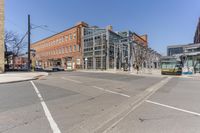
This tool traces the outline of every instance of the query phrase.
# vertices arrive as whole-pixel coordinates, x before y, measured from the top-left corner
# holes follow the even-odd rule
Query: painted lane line
[[[158,90],[166,84],[171,80],[171,77],[168,77],[162,80],[158,83],[152,86],[151,86],[144,91],[142,95],[141,93],[141,97],[140,97],[133,102],[135,104],[131,105],[132,107],[117,120],[110,125],[104,129],[103,130],[102,132],[100,129],[101,133],[107,133],[109,131],[124,119],[132,112],[141,105],[151,96]],[[98,130],[97,132],[99,133]],[[132,100],[131,98],[130,100]],[[105,123],[104,125],[106,125]]]
[[[99,87],[95,86],[91,86],[97,89],[111,93],[119,95],[126,97],[130,97],[131,96],[121,93],[112,91]]]
[[[43,108],[45,114],[49,122],[51,128],[53,132],[54,133],[61,133],[61,132],[53,118],[45,102],[44,101],[44,100],[35,84],[34,85],[33,81],[30,81],[37,95],[40,100],[40,102]]]
[[[82,83],[82,82],[75,80],[63,77],[62,78],[62,79],[70,81],[77,83],[80,83],[78,84]]]
[[[200,116],[200,113],[190,111],[183,109],[178,108],[176,107],[163,104],[157,102],[149,101],[151,100],[146,100],[147,103],[149,103],[161,106],[172,109],[183,112],[188,113],[194,115]]]

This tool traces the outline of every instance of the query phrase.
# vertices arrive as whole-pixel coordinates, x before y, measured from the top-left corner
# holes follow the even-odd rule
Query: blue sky
[[[74,25],[77,21],[84,21],[91,25],[96,25],[100,27],[105,27],[108,25],[112,25],[115,31],[119,31],[130,30],[135,32],[139,34],[148,34],[149,46],[156,50],[162,54],[166,54],[166,45],[191,43],[192,42],[198,19],[200,16],[200,0],[5,0],[5,28],[12,31],[17,32],[22,36],[27,30],[27,14],[31,14],[31,23],[37,25],[47,25],[51,31],[59,32]],[[32,32],[32,42],[34,42],[48,36],[49,36],[55,33],[36,28]]]

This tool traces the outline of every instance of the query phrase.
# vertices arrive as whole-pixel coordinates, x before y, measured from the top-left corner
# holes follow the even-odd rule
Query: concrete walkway
[[[0,84],[7,83],[18,82],[23,81],[34,80],[38,78],[43,76],[47,76],[49,74],[45,72],[6,72],[8,73],[4,73],[0,74]]]
[[[137,74],[137,71],[129,72],[131,71],[125,71],[115,70],[117,71],[111,70],[102,70],[104,71],[98,70],[91,70],[87,69],[89,70],[78,70],[76,71],[83,72],[87,72],[102,73],[111,73],[124,74],[128,74],[140,76],[144,76],[157,77],[169,77],[166,75],[161,75],[161,74],[160,70],[155,70],[157,71],[153,70],[155,71],[150,70],[152,71],[139,71]]]
[[[155,70],[147,71],[149,70],[143,71],[141,71],[137,73],[137,71],[130,72],[128,71],[122,71],[116,70],[118,71],[110,70],[103,70],[105,71],[97,70],[91,70],[87,69],[89,70],[78,70],[76,71],[83,72],[87,72],[102,73],[110,73],[125,74],[129,74],[138,76],[153,77],[173,77],[186,78],[199,79],[200,81],[200,74],[184,75],[162,75],[159,69]]]

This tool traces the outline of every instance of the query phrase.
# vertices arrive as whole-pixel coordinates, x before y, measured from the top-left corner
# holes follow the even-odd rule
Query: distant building
[[[194,73],[200,73],[200,43],[196,43],[198,44],[193,44],[177,45],[172,45],[167,47],[168,55],[169,56],[173,56],[178,58],[182,61],[183,69],[183,73],[189,73],[187,72]]]
[[[144,46],[148,46],[148,36],[146,35],[139,36],[138,34],[134,33],[133,36],[134,41],[135,41],[139,44],[143,45]]]
[[[28,56],[26,55],[20,55],[18,56],[13,58],[13,60],[11,60],[10,64],[9,62],[10,66],[9,66],[11,70],[12,68],[15,69],[27,69]]]
[[[200,19],[199,17],[199,22],[198,22],[195,34],[194,39],[194,44],[200,43]]]
[[[41,66],[44,68],[55,66],[60,66],[69,69],[76,69],[81,67],[82,59],[81,37],[81,31],[82,27],[86,27],[89,25],[83,22],[79,22],[81,23],[78,23],[74,26],[61,32],[46,38],[34,43],[31,45],[31,49],[34,49],[35,51],[35,56],[31,59],[36,62],[35,63],[36,66]]]
[[[183,52],[184,46],[186,45],[171,45],[167,47],[167,56],[171,56],[179,54],[182,54]]]
[[[73,27],[51,36],[34,43],[30,46],[35,52],[33,57],[32,55],[32,66],[40,66],[44,68],[55,66],[60,66],[69,69],[76,69],[80,68],[87,69],[92,69],[107,70],[112,69],[127,70],[131,71],[136,63],[140,58],[135,59],[134,54],[134,46],[140,46],[137,53],[142,55],[142,51],[145,51],[144,56],[148,55],[148,61],[146,56],[144,60],[142,57],[143,62],[138,65],[143,66],[147,68],[159,68],[159,61],[160,55],[155,51],[149,48],[148,49],[148,44],[147,35],[140,36],[133,32],[129,31],[121,32],[114,32],[112,26],[110,25],[105,28],[100,28],[97,26],[90,26],[83,22],[77,24]]]
[[[119,43],[119,42],[122,37],[116,33],[112,31],[112,26],[108,26],[107,28],[89,27],[83,28],[83,37],[82,35],[83,41],[83,56],[84,64],[83,64],[85,69],[114,69],[114,67],[116,67],[114,63],[115,58],[117,55],[117,50]]]
[[[186,45],[184,48],[184,52],[182,56],[181,57],[183,64],[184,68],[183,72],[186,72],[187,74],[188,71],[192,73],[200,73],[200,43],[196,44]]]
[[[187,44],[181,45],[172,45],[167,47],[167,54],[168,56],[172,56],[176,57],[176,58],[181,60],[182,63],[183,73],[200,73],[200,17],[198,22],[194,38],[194,43]]]
[[[129,31],[119,32],[115,32],[112,30],[112,26],[108,26],[107,28],[99,28],[95,26],[96,27],[89,27],[83,28],[82,38],[83,40],[82,48],[83,46],[83,57],[84,63],[83,65],[85,69],[104,69],[108,70],[111,69],[115,70],[117,69],[121,70],[121,69],[129,71],[133,71],[133,67],[135,68],[136,64],[141,68],[159,68],[160,63],[159,65],[161,55],[159,54],[155,51],[149,48],[148,49],[147,35],[143,36],[142,37],[133,32]],[[138,64],[138,60],[143,60]],[[144,55],[143,55],[139,53],[144,53]],[[135,50],[136,52],[133,51]]]

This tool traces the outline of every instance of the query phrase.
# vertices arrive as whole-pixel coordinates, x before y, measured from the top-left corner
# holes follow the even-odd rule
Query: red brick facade
[[[44,68],[54,66],[60,66],[66,68],[72,69],[76,69],[81,67],[82,58],[81,41],[81,31],[82,27],[86,27],[88,26],[86,23],[83,22],[77,23],[75,26],[68,29],[59,33],[44,39],[32,44],[30,48],[36,50],[36,53],[34,58],[31,59],[36,62],[36,65],[39,65],[43,67]]]
[[[138,43],[144,45],[142,46],[147,46],[148,44],[148,39],[147,35],[142,35],[140,36],[135,33],[133,36],[134,41],[136,41]]]

